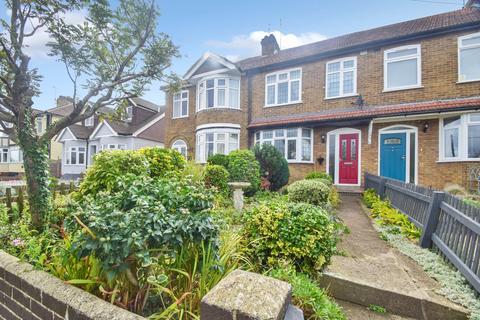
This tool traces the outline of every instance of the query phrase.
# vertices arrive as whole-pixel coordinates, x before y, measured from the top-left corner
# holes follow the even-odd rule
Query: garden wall
[[[0,319],[46,319],[51,320],[64,319],[73,320],[104,319],[119,320],[136,319],[140,320],[144,318],[117,307],[76,287],[66,284],[59,279],[45,272],[33,269],[31,265],[21,262],[16,258],[0,250]]]

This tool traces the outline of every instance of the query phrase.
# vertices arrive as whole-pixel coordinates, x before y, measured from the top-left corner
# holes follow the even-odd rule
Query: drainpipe
[[[247,126],[249,126],[251,122],[252,118],[252,111],[253,91],[252,76],[247,74],[246,73],[247,79],[247,88],[248,92],[247,93]],[[249,148],[251,139],[249,130],[247,128],[247,142]]]

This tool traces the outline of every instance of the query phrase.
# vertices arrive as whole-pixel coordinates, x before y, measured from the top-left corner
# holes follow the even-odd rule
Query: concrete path
[[[385,307],[389,312],[418,319],[465,319],[467,311],[434,292],[440,286],[437,282],[429,277],[416,263],[393,248],[385,241],[380,239],[361,203],[360,195],[342,195],[342,203],[338,214],[350,230],[350,234],[345,235],[338,248],[344,252],[346,256],[335,256],[324,277],[323,285],[329,288],[331,294],[336,298],[365,306],[373,304]]]

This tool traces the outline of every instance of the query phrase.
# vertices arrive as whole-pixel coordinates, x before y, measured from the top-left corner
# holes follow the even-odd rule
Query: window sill
[[[272,108],[277,107],[290,106],[304,103],[302,101],[298,101],[296,102],[291,102],[282,104],[268,105],[264,105],[263,109],[264,108]]]
[[[70,166],[84,166],[87,164],[65,164],[63,165]]]
[[[173,117],[171,118],[174,119],[179,119],[188,118],[188,114],[187,116]]]
[[[480,158],[474,158],[472,159],[445,159],[435,161],[438,163],[454,163],[471,162],[480,162]]]
[[[462,80],[462,81],[460,80],[455,83],[457,84],[465,84],[477,82],[480,82],[480,79],[475,79],[471,80]]]
[[[287,163],[290,164],[314,164],[314,162],[312,161],[301,161],[291,160],[287,160]]]
[[[408,90],[421,89],[425,87],[421,85],[419,85],[417,86],[401,87],[397,88],[385,89],[382,91],[383,93],[399,91]]]
[[[197,113],[205,111],[214,110],[223,110],[221,109],[236,111],[241,111],[241,108],[225,107],[210,107],[212,108],[197,109],[196,112]]]
[[[345,98],[356,97],[358,96],[358,93],[354,93],[356,94],[345,95],[333,97],[327,97],[323,99],[325,100],[332,100]]]

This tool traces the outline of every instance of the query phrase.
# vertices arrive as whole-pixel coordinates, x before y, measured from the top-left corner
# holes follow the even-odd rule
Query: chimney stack
[[[261,41],[262,52],[262,56],[266,56],[275,54],[279,52],[280,48],[276,39],[274,35],[272,34],[265,36]]]

